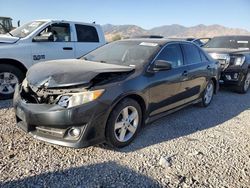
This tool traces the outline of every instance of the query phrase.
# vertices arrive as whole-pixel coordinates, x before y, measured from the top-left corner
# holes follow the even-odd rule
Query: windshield
[[[15,29],[10,32],[14,37],[16,37],[23,38],[27,36],[42,25],[43,24],[47,22],[44,21],[36,21],[32,22],[25,24],[22,26]]]
[[[125,65],[131,65],[136,66],[141,65],[149,61],[154,54],[158,51],[160,47],[157,43],[146,42],[136,41],[116,41],[118,42],[113,42],[103,46],[97,49],[82,57],[81,59],[89,60],[90,61],[94,61],[112,64]]]
[[[223,48],[240,49],[250,49],[250,37],[248,36],[227,36],[223,37],[216,37],[210,40],[204,47],[207,48]]]

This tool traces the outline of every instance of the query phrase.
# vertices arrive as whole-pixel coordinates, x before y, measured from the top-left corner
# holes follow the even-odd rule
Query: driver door
[[[172,64],[172,69],[155,72],[153,76],[149,77],[149,82],[153,84],[150,87],[150,116],[152,116],[174,108],[183,104],[183,100],[185,96],[180,92],[182,75],[184,71],[185,67],[182,65],[184,64],[182,52],[180,45],[178,43],[174,43],[166,46],[161,52],[155,60],[163,60],[167,61]]]
[[[71,59],[75,58],[74,43],[72,40],[71,32],[71,28],[70,24],[66,23],[54,23],[46,28],[37,35],[37,37],[34,37],[32,43],[32,56],[33,64],[42,61],[52,60],[59,59]]]

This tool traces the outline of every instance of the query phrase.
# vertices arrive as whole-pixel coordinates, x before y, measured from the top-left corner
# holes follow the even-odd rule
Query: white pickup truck
[[[22,26],[13,30],[9,33],[4,35],[0,35],[0,99],[8,99],[12,97],[14,90],[16,84],[21,82],[24,78],[27,70],[29,67],[38,62],[57,59],[70,59],[77,58],[105,44],[105,37],[100,25],[93,23],[85,23],[57,20],[36,20]]]

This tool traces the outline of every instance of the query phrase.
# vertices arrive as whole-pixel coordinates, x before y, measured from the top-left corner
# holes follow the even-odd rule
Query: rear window
[[[186,58],[186,62],[184,63],[189,64],[193,64],[200,63],[202,61],[201,58],[199,49],[194,45],[192,44],[182,44],[182,47]]]
[[[99,42],[99,39],[98,34],[95,27],[91,26],[77,24],[75,25],[76,29],[77,37],[78,42]]]

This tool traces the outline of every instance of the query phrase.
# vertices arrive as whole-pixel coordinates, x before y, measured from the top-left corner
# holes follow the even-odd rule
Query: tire
[[[245,75],[243,80],[237,88],[236,86],[236,91],[239,93],[243,94],[247,93],[248,90],[250,85],[250,72],[247,72],[246,75]]]
[[[215,89],[215,86],[213,81],[211,79],[206,86],[205,90],[203,92],[201,99],[202,99],[200,103],[199,102],[199,106],[204,107],[205,107],[209,106],[213,98],[214,93]]]
[[[15,85],[21,83],[23,80],[25,76],[24,72],[23,72],[18,68],[12,65],[4,64],[0,64],[0,99],[10,99],[12,98],[14,93]]]
[[[140,129],[142,124],[142,111],[140,105],[135,100],[128,98],[126,98],[119,102],[110,114],[106,127],[106,140],[108,145],[114,148],[120,148],[124,147],[128,145],[133,141]],[[132,121],[129,120],[129,117],[133,118],[132,119]],[[131,117],[131,113],[132,115],[133,113],[133,117]],[[128,115],[127,117],[126,112],[126,110]],[[128,119],[127,121],[125,120]]]

